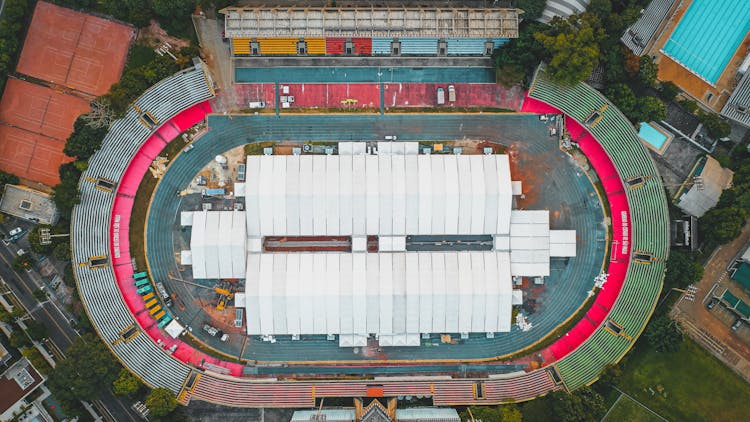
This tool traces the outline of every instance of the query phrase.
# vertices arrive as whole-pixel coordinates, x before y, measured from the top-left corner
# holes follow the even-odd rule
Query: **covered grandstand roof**
[[[628,28],[621,38],[621,41],[635,54],[639,56],[642,55],[656,33],[659,27],[664,20],[675,1],[676,0],[652,0],[635,23]]]
[[[572,15],[584,12],[591,0],[547,0],[546,4],[539,21],[547,23],[555,17],[566,18]]]
[[[734,90],[721,111],[722,115],[735,121],[745,126],[750,127],[750,72],[746,72]]]
[[[358,155],[352,156],[294,155],[288,156],[248,156],[246,200],[247,229],[250,236],[341,235],[471,234],[508,234],[510,229],[511,189],[508,155]]]
[[[246,258],[245,251],[246,231],[244,211],[198,211],[193,213],[191,241],[190,240],[193,274],[193,278],[244,278]]]
[[[417,338],[420,333],[507,332],[511,326],[512,285],[510,271],[510,258],[508,252],[472,251],[464,252],[346,253],[281,253],[248,255],[246,286],[246,307],[247,331],[249,335],[324,334],[358,335],[366,341],[368,333],[378,333],[383,341],[392,335]]]
[[[286,8],[260,7],[256,8],[228,7],[219,11],[225,15],[225,33],[228,38],[272,37],[429,37],[514,38],[518,36],[518,10],[511,8],[443,8],[439,9],[427,8],[389,8],[379,7],[357,8]]]

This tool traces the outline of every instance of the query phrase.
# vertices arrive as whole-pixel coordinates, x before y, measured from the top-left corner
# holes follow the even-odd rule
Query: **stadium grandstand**
[[[224,14],[225,36],[231,40],[233,57],[263,56],[453,56],[490,55],[495,48],[518,36],[518,10],[510,8],[475,9],[471,8],[369,8],[260,8],[228,7],[219,11]]]
[[[366,380],[295,380],[253,376],[247,369],[257,369],[209,356],[184,343],[161,324],[168,315],[158,320],[123,299],[136,294],[133,286],[148,276],[134,271],[128,245],[129,219],[137,187],[161,148],[212,111],[207,101],[214,96],[211,80],[200,63],[158,83],[140,96],[124,118],[114,124],[80,181],[81,202],[75,207],[71,225],[74,272],[84,306],[100,336],[124,365],[151,387],[165,387],[177,393],[179,401],[185,405],[192,399],[232,406],[251,407],[313,407],[319,397],[370,397],[429,396],[435,405],[488,404],[529,400],[557,389],[574,390],[595,381],[604,367],[617,361],[630,349],[648,321],[659,294],[669,251],[667,203],[658,173],[631,124],[607,99],[585,83],[566,88],[548,80],[542,68],[536,73],[523,111],[542,113],[564,113],[567,127],[591,162],[603,184],[612,215],[613,256],[609,264],[609,285],[597,295],[594,306],[574,328],[549,348],[557,360],[544,367],[507,374],[456,379],[450,376],[379,376]],[[326,370],[349,374],[347,367],[328,366]]]

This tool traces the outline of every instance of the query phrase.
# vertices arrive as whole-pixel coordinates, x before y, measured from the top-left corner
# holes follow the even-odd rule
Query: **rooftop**
[[[0,211],[19,218],[41,224],[54,225],[57,221],[58,217],[58,213],[53,201],[49,194],[31,189],[24,186],[6,184],[4,193],[0,201]]]
[[[237,7],[227,7],[220,11],[225,17],[225,33],[228,38],[277,37],[427,37],[517,38],[518,34],[518,9],[500,8],[477,9],[471,8],[390,8],[386,7],[350,8],[337,8],[327,7],[314,9],[295,7],[284,8],[262,7],[251,8]]]

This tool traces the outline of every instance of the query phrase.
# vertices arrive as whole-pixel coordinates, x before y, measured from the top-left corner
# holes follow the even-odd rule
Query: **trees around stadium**
[[[462,421],[479,420],[483,422],[522,422],[522,414],[520,408],[514,404],[505,404],[507,405],[491,406],[469,406],[466,411],[460,412],[459,416]]]
[[[144,388],[144,384],[135,376],[131,372],[124,368],[122,368],[117,378],[113,382],[113,390],[116,395],[123,396],[133,396],[140,392]]]
[[[99,397],[100,393],[110,387],[117,376],[121,367],[98,337],[89,334],[75,338],[71,345],[66,351],[66,358],[58,363],[50,375],[48,382],[48,386],[57,398],[63,402],[64,408],[66,403],[71,406],[79,400],[91,400]]]
[[[522,407],[523,422],[598,422],[606,412],[606,407],[604,399],[598,392],[587,386],[580,388],[571,394],[564,391],[558,391],[552,392],[543,397],[524,403]]]
[[[2,171],[0,171],[0,194],[4,189],[5,184],[17,184],[19,183],[19,179],[16,175]]]
[[[3,4],[2,13],[0,16],[0,93],[3,90],[6,79],[6,75],[14,69],[24,31],[27,25],[32,7],[35,2],[27,0],[6,0],[2,2]]]
[[[594,14],[585,13],[578,15],[573,15],[566,19],[555,17],[550,23],[551,28],[549,31],[536,33],[535,38],[552,54],[546,69],[552,79],[564,85],[572,85],[586,79],[598,65],[600,56],[599,41],[605,38],[606,34],[602,28],[598,18]]]
[[[701,240],[709,242],[715,245],[720,245],[728,242],[738,237],[748,218],[748,210],[735,206],[730,206],[723,208],[717,207],[708,211],[704,216],[699,219],[699,232],[701,236]]]
[[[75,158],[82,161],[86,161],[101,147],[101,143],[108,130],[108,127],[93,127],[82,115],[76,119],[74,126],[74,130],[68,138],[65,144],[63,151],[67,156]]]
[[[74,206],[80,202],[80,194],[78,190],[78,184],[82,171],[76,166],[75,162],[62,164],[59,169],[61,183],[53,187],[52,198],[55,203],[61,218],[66,221],[70,221],[72,210]]]
[[[683,339],[682,333],[678,327],[676,322],[670,319],[668,315],[659,315],[652,318],[645,331],[645,335],[648,340],[648,344],[658,352],[669,353],[678,351],[682,343]]]
[[[534,21],[540,17],[541,17],[543,11],[546,4],[546,0],[517,0],[514,2],[514,6],[524,11],[523,15],[521,15],[524,21]]]
[[[164,388],[155,388],[146,397],[145,403],[150,412],[150,416],[153,416],[159,418],[167,415],[174,411],[177,406],[177,401],[175,395],[171,390]]]
[[[676,288],[681,289],[698,282],[703,276],[704,270],[703,266],[692,257],[689,253],[676,249],[672,249],[668,260],[666,264],[666,274],[664,280],[665,290]]]

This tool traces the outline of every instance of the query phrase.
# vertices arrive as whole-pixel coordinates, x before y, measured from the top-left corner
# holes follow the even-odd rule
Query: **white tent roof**
[[[511,270],[512,276],[549,276],[550,248],[549,210],[512,210],[510,226],[510,250]]]
[[[406,345],[419,344],[419,333],[499,332],[510,331],[512,290],[510,257],[507,252],[473,251],[467,252],[343,253],[293,253],[249,254],[247,265],[246,290],[247,329],[249,335],[320,334],[362,335],[366,337],[368,333],[397,336],[384,340]],[[341,342],[355,344],[355,337],[345,337]]]
[[[325,155],[281,156],[252,155],[247,158],[248,180],[258,181],[246,185],[247,229],[251,236],[277,236],[451,234],[506,234],[510,231],[511,189],[508,155]]]
[[[181,226],[192,226],[193,222],[193,211],[182,211],[181,214]]]
[[[244,278],[245,274],[246,252],[246,238],[245,211],[195,211],[193,215],[193,224],[190,243],[191,249],[193,273],[193,278]]]
[[[572,257],[576,256],[576,234],[575,230],[550,230],[550,256],[557,257]]]
[[[192,254],[190,250],[182,250],[180,254],[180,264],[183,265],[192,265]]]
[[[173,319],[165,326],[165,330],[172,338],[176,338],[179,337],[184,330],[184,328],[180,323]]]

